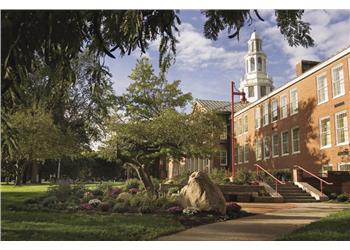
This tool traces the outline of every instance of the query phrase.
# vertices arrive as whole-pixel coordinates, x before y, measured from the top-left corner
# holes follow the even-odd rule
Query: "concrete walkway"
[[[255,203],[239,203],[244,210],[257,214],[256,215],[234,220],[210,224],[192,228],[172,235],[160,237],[158,240],[167,241],[204,241],[208,240],[213,241],[239,240],[243,241],[254,240],[273,240],[298,228],[343,209],[350,209],[349,205],[326,203],[281,203],[277,204]]]

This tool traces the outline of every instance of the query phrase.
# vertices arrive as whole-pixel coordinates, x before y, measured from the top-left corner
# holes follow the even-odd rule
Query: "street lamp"
[[[234,153],[234,96],[242,96],[241,101],[245,103],[247,101],[246,98],[245,93],[237,90],[235,87],[235,85],[234,81],[231,81],[231,151],[232,149],[231,155],[232,173],[232,180],[235,174],[235,170]]]

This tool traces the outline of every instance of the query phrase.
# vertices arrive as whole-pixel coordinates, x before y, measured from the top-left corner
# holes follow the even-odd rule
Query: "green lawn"
[[[1,207],[2,211],[1,216],[1,234],[2,240],[149,240],[157,238],[158,236],[168,234],[185,229],[183,225],[172,216],[147,215],[129,214],[86,213],[81,212],[75,213],[64,213],[25,211],[10,211],[11,206],[22,203],[25,199],[42,195],[47,189],[49,185],[29,185],[18,187],[11,185],[1,185]]]
[[[312,223],[289,234],[281,238],[280,240],[287,240],[291,241],[304,240],[312,240],[317,241],[326,240],[331,241],[350,240],[350,208],[337,213],[333,214],[318,221]]]

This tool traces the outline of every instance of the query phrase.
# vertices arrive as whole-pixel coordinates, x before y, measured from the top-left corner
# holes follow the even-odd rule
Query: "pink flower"
[[[167,212],[174,214],[181,214],[183,210],[182,207],[176,206],[172,207],[171,207],[167,209]]]
[[[131,188],[130,190],[129,188],[129,193],[134,194],[138,193],[140,191],[136,188]]]
[[[241,209],[241,205],[240,207],[237,203],[233,202],[227,202],[226,205],[226,210],[228,211],[239,212]]]
[[[93,209],[92,205],[91,205],[87,203],[82,203],[84,204],[80,204],[79,208],[82,210],[92,210]]]
[[[118,188],[112,188],[111,190],[106,192],[106,197],[111,198],[116,198],[119,194],[123,192],[122,189]]]

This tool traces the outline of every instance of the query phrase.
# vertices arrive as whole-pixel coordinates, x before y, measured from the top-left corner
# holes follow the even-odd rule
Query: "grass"
[[[311,240],[316,241],[314,240],[321,241],[335,241],[350,240],[350,208],[331,215],[320,220],[312,223],[289,234],[282,237],[280,240],[284,240],[293,241],[301,240],[306,241]]]
[[[35,211],[11,211],[11,206],[21,204],[25,199],[32,198],[44,195],[49,185],[27,185],[18,187],[11,185],[1,185],[1,207],[2,211],[1,218],[1,240],[151,240],[160,236],[176,232],[186,228],[173,216],[127,214],[88,213],[79,212],[77,213],[63,213]]]

